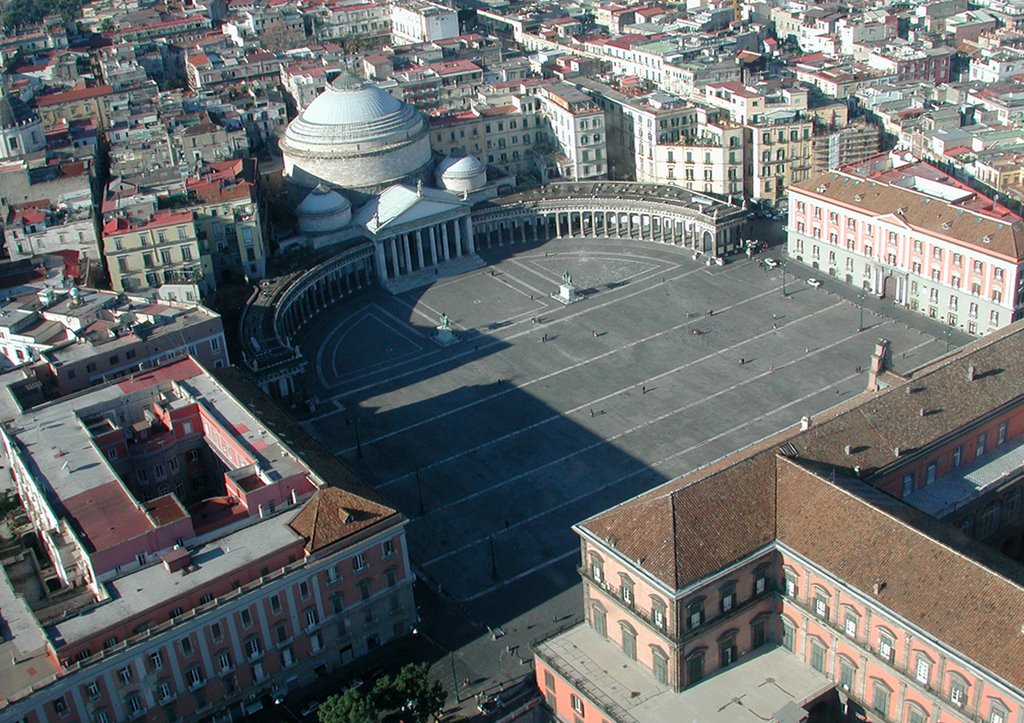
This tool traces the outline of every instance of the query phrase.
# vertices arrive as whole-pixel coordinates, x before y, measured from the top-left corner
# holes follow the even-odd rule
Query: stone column
[[[424,260],[423,245],[422,233],[420,229],[417,229],[414,233],[418,266],[419,270],[425,268]]]
[[[465,226],[466,244],[466,253],[471,254],[475,254],[474,235],[472,226],[471,217],[467,215],[462,218],[462,220]]]
[[[405,259],[406,269],[406,273],[412,273],[413,269],[412,265],[411,246],[412,238],[410,234],[406,233],[401,235],[401,246]]]
[[[560,216],[561,216],[560,212],[555,212],[555,229],[556,233],[555,234],[556,238],[561,237],[561,225]]]
[[[462,243],[461,222],[457,218],[454,223],[454,231],[455,243],[454,247],[457,259],[462,256]]]
[[[435,266],[439,264],[439,258],[437,240],[435,233],[435,226],[430,226],[428,229],[428,234],[430,245],[431,264]]]
[[[441,226],[442,248],[443,260],[448,261],[449,259],[449,239],[448,232],[449,222],[447,221]]]
[[[388,241],[390,246],[392,269],[392,278],[398,278],[400,274],[397,251],[396,239],[392,236]]]

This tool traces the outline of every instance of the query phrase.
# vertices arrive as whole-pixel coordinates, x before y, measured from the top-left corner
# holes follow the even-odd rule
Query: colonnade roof
[[[649,202],[670,204],[677,207],[681,206],[694,212],[725,218],[734,214],[747,212],[743,208],[706,195],[699,194],[677,186],[623,181],[595,181],[591,182],[557,182],[496,198],[488,205],[499,208],[539,201],[577,201],[595,200]]]

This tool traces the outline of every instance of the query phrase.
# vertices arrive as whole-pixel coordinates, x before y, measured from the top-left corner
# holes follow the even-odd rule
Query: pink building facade
[[[841,281],[975,335],[982,335],[1021,318],[1024,299],[1020,284],[1024,276],[1024,248],[1020,217],[925,165],[916,163],[878,174],[832,171],[790,187],[787,254],[792,258]]]

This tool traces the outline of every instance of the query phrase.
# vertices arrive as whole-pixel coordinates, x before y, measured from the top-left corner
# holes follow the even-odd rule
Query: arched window
[[[700,681],[704,676],[705,669],[704,664],[707,649],[703,647],[690,652],[685,658],[687,678],[687,684],[692,685]]]
[[[635,629],[628,623],[620,621],[621,636],[622,644],[622,649],[626,656],[633,660],[636,660],[636,646],[637,634]]]
[[[658,597],[652,595],[651,600],[652,619],[651,622],[659,629],[664,631],[667,627],[667,607],[664,601]]]
[[[634,594],[634,584],[628,575],[622,574],[620,572],[620,582],[619,591],[621,600],[629,607],[633,607],[635,601]]]
[[[591,605],[591,619],[593,629],[603,637],[607,637],[607,614],[603,605],[599,602],[593,601]]]
[[[663,684],[668,684],[668,656],[663,649],[655,645],[650,646],[652,658],[652,671],[656,679]]]
[[[952,704],[958,708],[964,708],[967,706],[969,697],[969,682],[966,678],[955,672],[950,672],[947,693],[949,699]]]
[[[602,583],[604,580],[603,559],[597,554],[591,551],[590,556],[590,575],[593,580],[598,583]]]

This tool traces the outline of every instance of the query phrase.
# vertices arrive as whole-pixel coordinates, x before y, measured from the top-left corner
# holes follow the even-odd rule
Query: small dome
[[[337,192],[320,184],[311,191],[296,209],[300,231],[310,234],[321,234],[339,231],[351,222],[351,203]]]
[[[297,208],[297,213],[309,216],[317,216],[341,212],[350,209],[350,202],[339,193],[320,184],[310,192]]]
[[[482,161],[472,156],[469,155],[461,157],[451,157],[447,158],[439,164],[437,171],[442,178],[449,179],[469,179],[486,173],[486,166]]]

